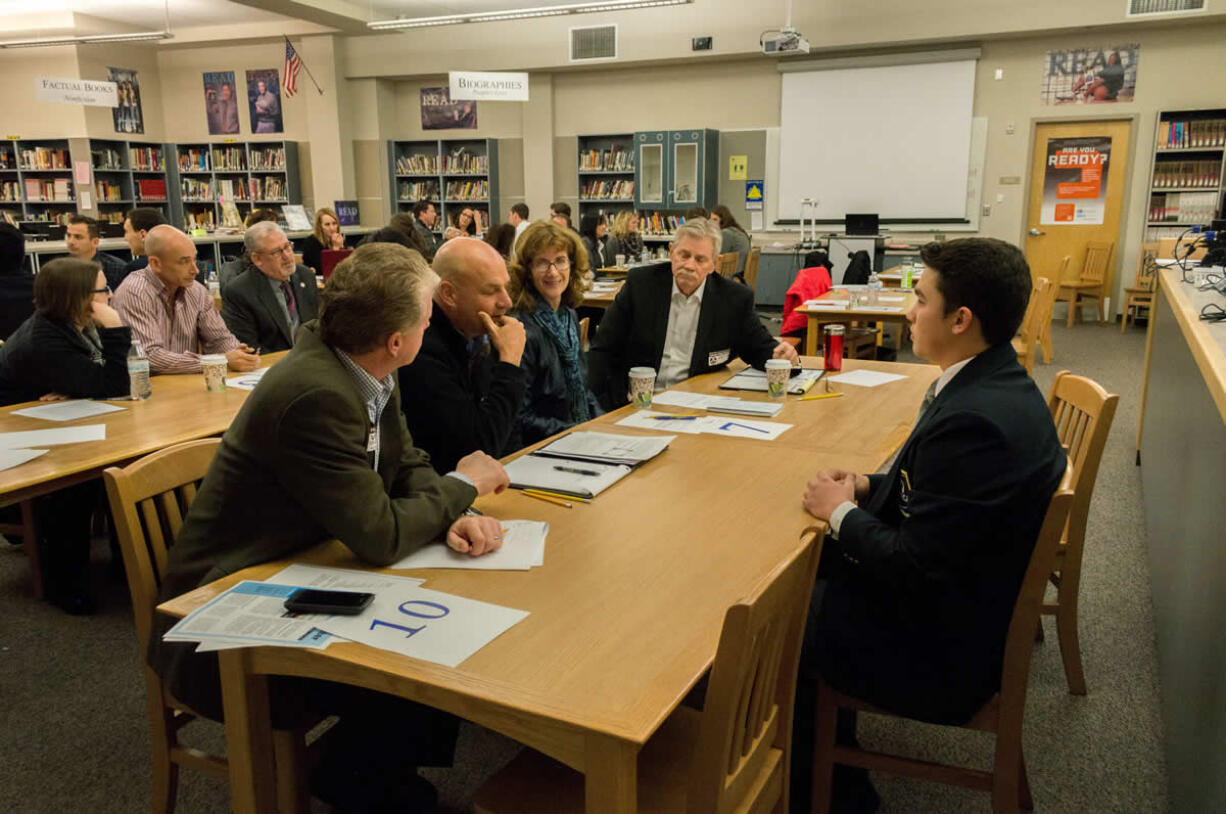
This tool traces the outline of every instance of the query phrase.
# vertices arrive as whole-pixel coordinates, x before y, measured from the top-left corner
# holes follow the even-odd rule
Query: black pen
[[[601,472],[576,468],[556,465],[552,467],[555,470],[574,474],[590,476],[599,476]]]

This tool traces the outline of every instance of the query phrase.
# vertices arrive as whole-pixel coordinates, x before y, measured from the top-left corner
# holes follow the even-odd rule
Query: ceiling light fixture
[[[0,48],[20,48],[58,46],[65,45],[167,40],[173,38],[170,28],[169,0],[164,1],[165,26],[163,30],[157,31],[123,32],[89,35],[22,40],[0,41]]]
[[[376,30],[392,30],[456,24],[489,22],[625,10],[653,7],[689,4],[694,0],[615,0],[611,2],[593,2],[500,11],[374,21],[366,23],[369,29]]]

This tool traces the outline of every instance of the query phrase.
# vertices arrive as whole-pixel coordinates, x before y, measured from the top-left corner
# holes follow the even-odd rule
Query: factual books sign
[[[137,70],[108,67],[109,80],[116,84],[118,102],[113,111],[114,130],[118,133],[144,134],[142,105]]]
[[[107,107],[113,108],[118,105],[118,92],[116,83],[111,81],[97,81],[93,80],[38,77],[36,81],[37,99],[41,102]]]
[[[1139,53],[1139,44],[1127,44],[1105,48],[1085,48],[1050,51],[1046,52],[1041,100],[1044,105],[1084,104],[1134,101],[1136,87]]]
[[[420,88],[421,123],[423,130],[469,129],[477,129],[477,102],[470,100],[452,101],[448,87]]]
[[[1055,138],[1048,140],[1040,221],[1040,225],[1100,225],[1104,223],[1106,193],[1110,164],[1111,137],[1083,137],[1079,138]]]
[[[528,73],[508,72],[481,72],[451,71],[449,75],[449,91],[451,100],[529,101]]]

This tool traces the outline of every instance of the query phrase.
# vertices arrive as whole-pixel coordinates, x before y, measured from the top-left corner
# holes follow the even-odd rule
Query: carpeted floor
[[[1051,618],[1047,622],[1048,637],[1035,652],[1026,713],[1025,746],[1037,812],[1155,812],[1167,810],[1166,772],[1162,747],[1149,573],[1134,452],[1144,346],[1141,329],[1121,335],[1117,326],[1082,324],[1070,330],[1053,325],[1056,363],[1036,367],[1036,379],[1045,393],[1056,371],[1066,368],[1093,378],[1122,397],[1101,467],[1090,516],[1081,599],[1082,640],[1089,694],[1080,698],[1068,695]],[[22,814],[127,814],[149,810],[149,765],[143,685],[125,585],[108,577],[106,544],[96,546],[97,583],[102,587],[104,609],[93,617],[71,617],[31,597],[23,551],[0,542],[0,751],[0,811]],[[990,736],[864,717],[859,731],[862,743],[939,759],[990,765]],[[475,789],[519,748],[503,737],[465,725],[454,769],[427,773],[441,789],[440,813],[466,812]],[[876,776],[885,812],[989,811],[987,795],[892,777]],[[222,783],[186,771],[181,779],[178,811],[182,814],[228,811],[227,787]],[[221,743],[220,726],[195,723],[189,737],[214,749]],[[905,349],[898,361],[915,361]]]

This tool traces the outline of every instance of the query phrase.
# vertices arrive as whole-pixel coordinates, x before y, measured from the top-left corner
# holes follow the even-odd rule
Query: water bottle
[[[216,271],[210,270],[206,278],[208,291],[211,296],[215,297],[220,294],[220,283]]]
[[[879,295],[883,285],[881,279],[875,270],[870,275],[868,281],[868,304],[876,306],[879,301]]]
[[[127,366],[130,383],[130,399],[135,400],[142,400],[148,398],[151,394],[150,364],[139,341],[132,341],[127,360]]]
[[[644,244],[641,254],[640,258],[640,262],[644,263],[648,263],[650,258],[650,252]]]

